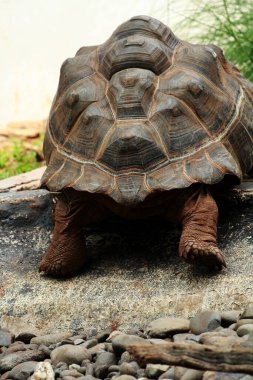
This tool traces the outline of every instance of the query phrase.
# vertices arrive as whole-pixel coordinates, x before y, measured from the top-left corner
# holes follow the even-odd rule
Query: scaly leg
[[[54,217],[55,219],[55,223],[52,240],[47,251],[43,257],[39,267],[39,271],[45,274],[60,277],[77,273],[82,267],[85,262],[85,238],[83,230],[84,225],[86,225],[92,222],[92,206],[85,201],[82,193],[68,189],[61,194],[57,200]]]
[[[180,217],[183,228],[179,245],[179,255],[186,261],[190,263],[222,268],[222,266],[227,267],[222,253],[217,246],[217,231],[218,209],[215,201],[207,189],[202,187],[193,192],[185,202],[181,210]]]

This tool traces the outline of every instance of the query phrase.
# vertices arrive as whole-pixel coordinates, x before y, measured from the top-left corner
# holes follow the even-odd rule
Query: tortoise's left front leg
[[[215,201],[209,192],[205,187],[198,187],[193,193],[189,192],[189,196],[185,200],[180,210],[180,217],[183,228],[179,245],[179,255],[186,261],[193,264],[199,264],[207,266],[217,267],[221,268],[226,265],[223,255],[217,245],[217,232],[218,208]]]

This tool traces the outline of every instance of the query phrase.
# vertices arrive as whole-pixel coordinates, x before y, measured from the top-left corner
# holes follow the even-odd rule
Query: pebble
[[[232,324],[237,322],[237,321],[239,318],[240,314],[240,310],[232,310],[228,311],[225,311],[221,313],[221,324],[223,327],[227,327]]]
[[[187,369],[186,371],[181,378],[181,380],[201,380],[203,376],[204,372],[204,371],[193,369]]]
[[[15,339],[16,341],[20,341],[26,344],[29,344],[32,338],[34,338],[36,335],[33,334],[28,332],[21,332],[21,333],[17,335]]]
[[[130,363],[126,362],[122,363],[119,367],[119,371],[122,376],[124,374],[134,376],[138,373],[137,372],[138,368],[134,368]]]
[[[120,335],[115,336],[112,340],[112,346],[116,354],[118,355],[125,351],[127,347],[132,345],[139,344],[149,345],[152,344],[143,338],[133,335],[120,334]]]
[[[253,324],[245,324],[241,326],[237,329],[237,332],[238,336],[242,337],[243,336],[253,333]]]
[[[253,319],[253,304],[249,304],[245,309],[241,315],[240,314],[240,319]]]
[[[169,365],[159,364],[147,364],[145,372],[147,377],[150,379],[157,379],[161,374],[165,372],[169,369]]]
[[[140,328],[135,326],[126,333],[121,331],[115,331],[109,335],[108,329],[100,333],[94,328],[90,328],[78,334],[60,333],[38,336],[25,332],[15,337],[10,331],[4,328],[0,329],[0,336],[9,338],[9,342],[3,339],[0,348],[0,380],[52,380],[56,379],[67,380],[118,380],[169,380],[253,380],[253,376],[245,374],[210,371],[204,371],[178,366],[171,366],[160,363],[154,364],[150,363],[141,368],[133,356],[127,351],[128,346],[142,344],[147,345],[162,344],[168,342],[185,342],[220,347],[228,347],[253,349],[253,330],[252,305],[248,305],[240,316],[240,311],[227,311],[220,313],[211,310],[199,313],[190,320],[169,317],[157,319],[150,323],[145,332]]]
[[[26,351],[20,351],[6,355],[0,359],[0,372],[4,372],[10,370],[19,364],[22,363],[29,361],[40,361],[45,359],[45,355],[44,352],[37,350],[28,350]]]
[[[15,338],[14,334],[11,334],[8,330],[4,329],[0,329],[0,346],[2,346],[9,347],[14,340]]]
[[[63,340],[68,338],[71,337],[72,333],[68,332],[65,332],[61,333],[49,334],[35,337],[31,339],[31,343],[33,343],[39,345],[44,345],[49,346],[53,344],[55,344],[62,341]]]
[[[30,380],[55,380],[55,377],[53,369],[50,363],[48,362],[39,362],[41,363],[37,363],[35,370]]]
[[[197,314],[197,315],[190,320],[190,328],[191,332],[198,335],[204,332],[215,330],[216,328],[220,326],[221,322],[221,316],[219,312],[207,310]]]
[[[72,345],[64,345],[56,348],[52,351],[50,356],[52,361],[53,366],[54,365],[60,362],[64,362],[68,364],[76,363],[77,364],[81,364],[82,361],[90,358],[89,352],[88,351],[85,347]]]
[[[190,323],[188,319],[180,318],[173,318],[167,317],[169,318],[160,318],[155,320],[148,325],[147,330],[148,335],[154,338],[163,338],[168,337],[175,334],[189,332],[190,327]]]
[[[236,324],[235,329],[237,329],[241,326],[247,324],[253,324],[253,319],[240,319]]]
[[[35,361],[26,361],[28,362],[21,363],[16,366],[10,371],[8,376],[10,379],[17,380],[27,380],[28,377],[33,374],[37,366],[37,362]]]
[[[116,357],[115,354],[108,352],[104,352],[99,355],[98,356],[94,366],[94,372],[96,377],[99,378],[104,378],[107,376],[109,367],[117,363]]]

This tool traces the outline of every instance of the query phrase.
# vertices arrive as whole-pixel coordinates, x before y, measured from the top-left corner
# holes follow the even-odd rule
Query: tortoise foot
[[[179,255],[187,262],[191,264],[207,266],[212,267],[217,267],[218,269],[222,269],[222,267],[226,267],[225,259],[222,253],[215,243],[207,242],[196,239],[188,239],[180,242],[180,246]]]
[[[65,235],[59,234],[54,235],[52,241],[39,266],[39,272],[47,276],[60,277],[65,277],[70,275],[75,274],[80,271],[85,261],[85,243],[84,238],[80,232],[79,234],[69,235],[70,234]]]

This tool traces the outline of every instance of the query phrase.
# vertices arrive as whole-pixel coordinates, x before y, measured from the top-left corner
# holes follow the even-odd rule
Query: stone
[[[104,343],[100,343],[88,349],[89,355],[91,356],[104,352],[106,349],[106,344]]]
[[[115,365],[111,365],[108,369],[108,373],[113,372],[119,372],[119,370],[120,366],[116,364]]]
[[[77,346],[73,345],[64,345],[56,348],[52,351],[50,356],[52,361],[52,364],[55,365],[60,362],[64,362],[67,364],[71,364],[75,363],[77,364],[81,364],[83,360],[88,359],[90,359],[90,355],[88,351],[85,347],[83,347],[80,345]]]
[[[74,343],[74,345],[78,345],[83,344],[86,348],[90,348],[88,347],[87,346],[87,345],[84,339],[80,338],[78,338],[73,341]]]
[[[97,339],[90,339],[85,342],[84,341],[80,343],[83,343],[83,346],[88,349],[93,347],[97,345],[98,343]],[[75,340],[74,342],[76,344],[77,344]],[[79,341],[81,340],[80,338]],[[79,342],[78,344],[80,344]]]
[[[145,339],[134,335],[121,334],[116,336],[112,339],[112,346],[116,354],[119,355],[123,353],[123,352],[127,350],[127,347],[132,345],[139,344],[149,345],[152,344]]]
[[[201,380],[203,376],[204,372],[204,371],[192,369],[187,369],[186,371],[181,378],[181,380]]]
[[[172,367],[171,367],[165,372],[161,375],[159,376],[158,380],[168,379],[172,379],[174,380],[175,378],[174,370],[174,366]]]
[[[227,327],[234,323],[236,323],[239,318],[240,314],[240,310],[228,310],[230,311],[225,311],[221,313],[221,324],[223,327]]]
[[[198,335],[204,332],[215,330],[216,328],[220,326],[221,322],[221,314],[215,311],[208,310],[197,314],[197,315],[190,320],[190,328],[191,332]]]
[[[52,367],[50,363],[48,362],[39,362],[41,363],[37,363],[35,370],[30,380],[54,380],[55,378],[54,372]]]
[[[105,342],[109,336],[110,334],[109,330],[107,330],[100,332],[96,337],[96,338],[99,344],[100,343]]]
[[[174,377],[176,380],[180,380],[181,378],[185,373],[185,372],[189,369],[184,367],[178,366],[174,366]]]
[[[78,378],[82,377],[82,374],[75,369],[67,369],[69,370],[64,370],[62,371],[60,376],[63,378],[67,376],[73,377],[74,378]]]
[[[1,346],[9,347],[14,340],[15,336],[11,333],[10,332],[5,330],[6,329],[0,329],[0,346],[3,347]]]
[[[36,337],[37,336],[33,334],[28,332],[23,332],[19,334],[18,334],[15,339],[16,341],[20,341],[26,344],[29,344],[32,338]]]
[[[50,345],[58,343],[67,338],[71,337],[72,333],[68,332],[63,332],[61,333],[48,334],[46,335],[37,336],[31,339],[31,343],[33,343],[39,345],[44,344],[42,345],[50,346]]]
[[[103,352],[98,356],[94,366],[94,372],[96,377],[99,378],[104,378],[107,376],[109,367],[117,363],[117,360],[115,354],[108,352]]]
[[[128,351],[124,351],[121,355],[121,357],[119,363],[120,364],[124,362],[130,362],[132,360],[132,356],[131,355]]]
[[[137,370],[139,369],[135,368],[134,367],[134,366],[129,363],[125,362],[123,363],[119,366],[119,371],[121,375],[125,374],[127,375],[136,376]]]
[[[169,365],[159,364],[147,364],[146,367],[145,371],[146,375],[149,379],[156,379],[163,373],[167,371],[170,367]]]
[[[13,353],[19,351],[26,351],[28,349],[25,343],[21,342],[15,342],[13,343],[6,349],[5,354],[8,354]],[[38,348],[37,346],[34,348]]]
[[[205,371],[203,375],[203,380],[241,380],[239,379],[247,380],[244,378],[248,375],[241,373],[235,373],[223,372],[209,371]],[[250,377],[252,377],[251,375]]]
[[[241,336],[247,335],[253,333],[253,324],[245,324],[241,326],[237,329],[237,332],[238,336],[243,337]]]
[[[151,338],[147,340],[152,344],[163,344],[167,342],[167,341],[171,341],[171,339],[166,338],[166,340],[158,338]]]
[[[116,377],[113,379],[122,380],[136,380],[136,378],[132,376],[128,375],[121,375]]]
[[[83,362],[82,360],[81,367],[84,367],[86,370],[86,375],[93,376],[94,374],[94,364],[89,362],[88,360],[84,360]]]
[[[240,319],[236,324],[235,328],[236,330],[241,326],[247,324],[253,324],[253,319]]]
[[[192,335],[193,334],[185,333],[181,333],[173,335],[172,341],[175,342],[181,342],[185,341],[187,337]]]
[[[26,361],[28,362],[21,363],[14,367],[9,373],[9,378],[15,380],[27,380],[28,377],[33,374],[37,366],[37,362],[35,361]]]
[[[147,330],[148,335],[155,338],[164,338],[169,337],[175,334],[189,332],[190,327],[190,323],[188,319],[180,318],[164,317],[166,318],[160,318],[153,321],[148,325]]]
[[[81,377],[80,380],[82,379],[83,380],[98,380],[96,378],[91,375],[87,375],[86,373],[86,375]]]
[[[240,319],[253,319],[253,304],[249,304],[245,309],[241,315],[240,314]]]
[[[7,355],[1,358],[0,359],[0,372],[4,372],[10,370],[19,364],[22,363],[29,361],[40,361],[45,359],[45,353],[39,350],[28,350],[26,351],[20,351],[13,353]]]

